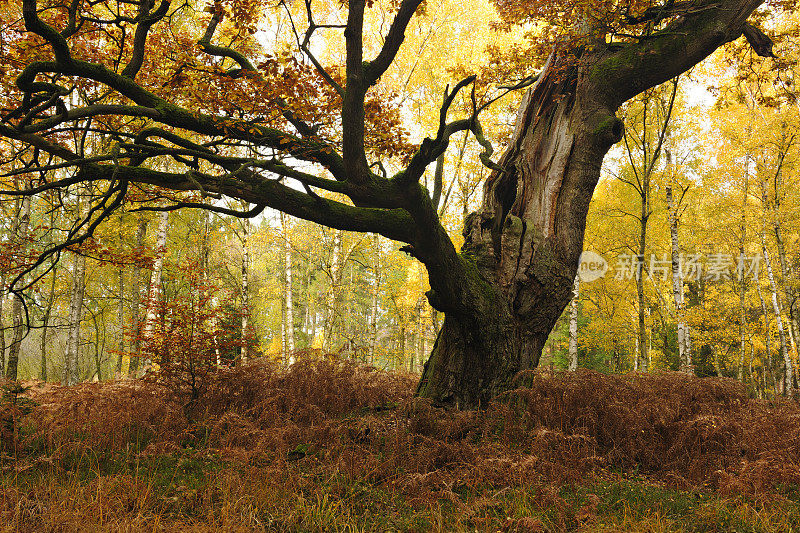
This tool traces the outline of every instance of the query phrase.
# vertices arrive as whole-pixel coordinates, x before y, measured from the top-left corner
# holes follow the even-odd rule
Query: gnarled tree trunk
[[[417,391],[420,395],[460,406],[478,406],[510,387],[517,372],[536,367],[549,333],[573,295],[573,283],[582,249],[586,216],[605,152],[622,137],[623,125],[615,115],[615,101],[587,78],[591,63],[579,60],[577,65],[568,63],[573,57],[553,56],[537,82],[523,98],[510,146],[485,185],[482,210],[467,217],[464,230],[465,242],[461,254],[466,268],[462,277],[464,310],[450,310],[437,301],[435,275],[431,274],[431,304],[447,314]]]
[[[417,394],[439,403],[470,407],[485,405],[491,398],[513,386],[516,373],[536,367],[549,332],[572,297],[573,282],[581,255],[588,208],[605,154],[623,135],[623,124],[614,113],[627,100],[688,70],[724,43],[741,36],[750,13],[760,4],[757,0],[743,0],[683,17],[649,38],[632,45],[608,45],[603,37],[571,52],[555,50],[538,79],[523,98],[509,147],[485,183],[482,209],[466,217],[464,230],[465,244],[457,255],[442,229],[415,234],[414,254],[426,265],[432,290],[427,294],[432,307],[447,314],[418,387]],[[421,208],[408,211],[417,222],[434,218],[430,211]]]

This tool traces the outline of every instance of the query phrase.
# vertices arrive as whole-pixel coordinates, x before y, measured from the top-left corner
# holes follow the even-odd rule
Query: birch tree
[[[148,293],[146,303],[146,309],[142,333],[142,342],[147,343],[154,333],[157,314],[158,305],[161,295],[161,286],[164,260],[166,252],[166,245],[167,233],[169,222],[169,211],[162,211],[159,217],[159,223],[156,234],[155,247],[155,256],[150,278]],[[145,361],[143,370],[148,371],[150,364],[150,360]]]

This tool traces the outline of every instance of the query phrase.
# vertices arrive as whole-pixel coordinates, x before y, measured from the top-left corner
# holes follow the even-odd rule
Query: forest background
[[[797,14],[760,15],[776,43],[774,59],[760,59],[747,47],[726,47],[686,75],[634,98],[620,112],[627,128],[624,140],[608,156],[591,207],[584,248],[601,256],[609,267],[600,278],[584,274],[573,300],[547,341],[542,365],[560,368],[584,367],[607,372],[689,369],[700,376],[732,376],[746,383],[759,397],[782,393],[788,368],[797,365],[800,314],[800,235],[798,146],[800,122],[795,87],[798,29]],[[0,283],[0,369],[11,377],[73,382],[134,375],[174,353],[183,352],[208,365],[232,365],[252,357],[266,357],[287,364],[299,359],[323,356],[350,359],[384,368],[420,372],[443,318],[426,302],[426,269],[386,238],[331,229],[268,210],[254,219],[228,217],[199,210],[117,212],[85,245],[64,250],[59,262],[18,297],[6,287],[45,246],[61,242],[89,190],[75,189],[60,199],[62,210],[50,209],[51,200],[31,197],[2,200]],[[519,60],[499,51],[515,50],[535,28],[505,26],[490,2],[442,2],[429,6],[410,24],[401,54],[382,78],[381,89],[401,111],[401,122],[412,142],[436,128],[442,93],[467,73],[520,68]],[[441,218],[457,244],[464,217],[479,206],[482,182],[490,170],[479,161],[484,149],[468,133],[458,134],[444,158]],[[485,110],[481,121],[487,137],[501,150],[513,127],[521,91]],[[283,31],[296,7],[272,12],[269,26],[254,33],[255,39],[278,56],[295,46]],[[335,64],[339,50],[320,39],[314,54]],[[376,29],[393,4],[377,2],[369,14]],[[10,164],[3,167],[5,188],[23,187]],[[342,13],[333,7],[320,12],[328,24],[340,24]],[[0,9],[0,25],[17,24],[15,12]],[[423,181],[433,185],[433,167]]]

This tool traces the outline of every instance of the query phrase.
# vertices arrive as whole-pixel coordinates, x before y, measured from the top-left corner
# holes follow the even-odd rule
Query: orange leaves
[[[566,1],[546,0],[494,0],[497,9],[507,28],[514,24],[531,22],[552,28],[557,28],[562,36],[576,35],[589,29],[603,33],[622,33],[624,28],[626,33],[637,33],[632,27],[652,20],[650,11],[663,4],[652,0],[570,0]],[[663,20],[675,18],[670,16]]]

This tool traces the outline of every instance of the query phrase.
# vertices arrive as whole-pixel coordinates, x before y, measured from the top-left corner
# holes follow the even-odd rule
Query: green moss
[[[619,120],[613,116],[607,116],[605,119],[601,120],[597,127],[594,129],[593,134],[597,136],[602,136],[610,133]]]

